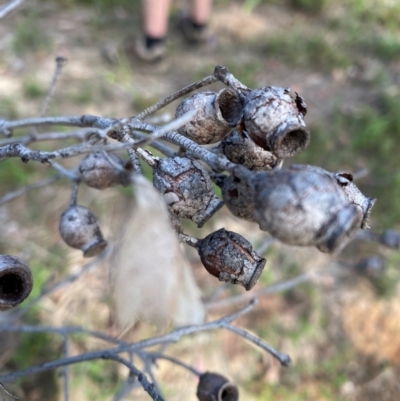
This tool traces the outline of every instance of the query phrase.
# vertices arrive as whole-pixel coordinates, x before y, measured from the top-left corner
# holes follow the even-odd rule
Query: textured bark
[[[375,200],[364,196],[351,181],[342,175],[331,173],[315,166],[301,165],[293,165],[288,168],[255,174],[253,182],[255,193],[255,209],[254,216],[261,229],[268,232],[283,242],[294,245],[310,246],[314,245],[324,252],[332,252],[342,247],[354,236],[358,229],[367,227],[367,220]]]
[[[288,88],[272,87],[268,86],[263,88],[252,91],[245,99],[244,110],[244,124],[246,130],[253,141],[264,149],[270,151],[280,158],[287,158],[292,157],[304,149],[309,143],[310,137],[305,124],[303,118],[306,113],[307,107],[302,98]]]
[[[196,114],[189,123],[178,129],[179,133],[191,139],[199,144],[208,144],[218,142],[228,134],[232,128],[236,126],[242,118],[243,114],[243,108],[239,97],[234,90],[227,88],[217,93],[209,91],[197,93],[183,100],[176,110],[176,119],[192,110],[196,110]]]
[[[29,267],[21,260],[18,257],[9,255],[0,255],[0,311],[4,311],[15,307],[24,301],[29,295],[33,286],[33,278]]]
[[[262,258],[254,251],[250,242],[238,234],[233,232],[226,231],[225,229],[220,229],[201,240],[198,245],[198,249],[201,260],[208,272],[220,280],[234,284],[240,284],[249,290],[255,285],[259,278],[266,263],[266,259]]]
[[[206,170],[202,166],[199,162],[193,160],[185,157],[173,157],[159,160],[155,169],[153,179],[155,188],[162,193],[170,211],[178,217],[190,219],[200,227],[217,211],[224,205],[214,192],[213,185]]]
[[[71,247],[82,250],[84,254],[84,257],[91,257],[96,255],[103,251],[107,244],[103,237],[95,215],[87,208],[80,206],[71,206],[62,214],[59,227],[60,233],[64,241]]]

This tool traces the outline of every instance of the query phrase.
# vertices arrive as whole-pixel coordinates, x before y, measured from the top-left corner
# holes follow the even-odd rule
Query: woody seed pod
[[[355,234],[359,228],[366,228],[369,215],[375,200],[364,196],[351,181],[351,174],[335,174],[314,166],[304,165],[293,165],[287,168],[256,174],[253,180],[255,195],[255,207],[254,216],[261,229],[268,232],[283,242],[292,245],[310,246],[314,245],[323,252],[333,252],[346,244]]]
[[[224,202],[233,215],[251,222],[255,222],[254,215],[254,194],[253,187],[244,180],[233,176],[225,177],[222,187],[222,194]]]
[[[268,87],[252,91],[245,99],[244,110],[244,122],[245,128],[251,138],[256,144],[273,153],[280,158],[287,158],[292,157],[301,151],[308,145],[310,138],[309,132],[307,131],[303,118],[307,111],[307,107],[303,99],[296,93],[291,91],[290,88]]]
[[[108,158],[101,152],[95,152],[87,155],[82,161],[79,167],[79,169],[83,182],[90,187],[101,189],[105,189],[120,184],[125,184],[126,180],[126,174],[124,169],[124,162],[117,156],[111,153],[108,154]]]
[[[199,241],[197,248],[202,262],[208,272],[220,280],[234,284],[241,284],[248,291],[255,285],[259,278],[267,260],[258,255],[253,249],[252,244],[240,235],[236,233],[228,231],[222,228]]]
[[[265,150],[253,142],[245,131],[240,132],[238,131],[233,131],[221,141],[221,148],[222,152],[228,159],[234,163],[243,165],[253,171],[263,171],[272,169],[277,164],[279,160],[277,157],[270,152]]]
[[[236,126],[243,116],[243,108],[238,94],[231,89],[227,88],[217,93],[209,91],[199,92],[183,100],[176,110],[176,119],[191,110],[196,110],[196,114],[191,121],[180,128],[178,132],[183,135],[202,145],[218,142],[230,132],[232,128]]]
[[[155,188],[162,193],[170,211],[178,217],[190,219],[200,227],[217,211],[221,208],[223,204],[214,192],[213,185],[207,172],[200,163],[186,157],[163,158],[157,162],[157,166],[154,170],[153,181]]]
[[[90,210],[82,206],[71,206],[62,214],[59,229],[63,240],[71,247],[82,250],[85,257],[91,257],[96,255],[103,251],[107,244],[103,237],[95,216]]]
[[[223,376],[216,373],[206,372],[200,376],[200,378],[197,390],[197,396],[200,401],[238,401],[239,397],[239,392],[238,387]]]
[[[0,311],[4,311],[15,307],[24,301],[29,295],[33,286],[33,278],[29,267],[21,260],[18,257],[9,255],[0,255]]]
[[[397,232],[393,230],[385,230],[380,237],[379,242],[389,248],[394,249],[400,249],[400,233]]]
[[[355,270],[359,273],[371,277],[378,277],[382,275],[386,268],[385,261],[382,257],[375,255],[364,259],[360,260],[355,266]]]

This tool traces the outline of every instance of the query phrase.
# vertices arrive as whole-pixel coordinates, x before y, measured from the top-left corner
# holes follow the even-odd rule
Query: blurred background
[[[176,28],[179,10],[186,5],[186,1],[174,1],[171,13],[167,57],[156,65],[137,62],[125,51],[127,41],[141,32],[141,2],[137,0],[33,0],[26,3],[0,22],[0,118],[13,119],[37,116],[53,74],[56,55],[68,59],[47,115],[92,114],[118,118],[133,115],[167,95],[211,73],[218,63],[227,66],[236,77],[252,89],[268,85],[290,87],[304,97],[309,109],[305,120],[311,132],[311,144],[301,155],[288,161],[315,164],[328,170],[351,172],[360,178],[355,181],[364,194],[378,199],[372,214],[371,233],[379,235],[388,228],[400,231],[400,3],[394,0],[215,0],[210,25],[216,39],[211,45],[193,48],[185,43]],[[357,239],[333,257],[312,249],[290,248],[274,242],[266,251],[267,264],[257,289],[310,271],[341,266],[351,271],[364,258],[377,255],[385,262],[374,272],[341,276],[327,274],[282,293],[261,297],[259,307],[238,322],[293,358],[293,367],[285,368],[252,346],[223,331],[201,334],[171,346],[170,353],[201,369],[221,372],[239,384],[242,400],[285,401],[398,401],[400,397],[399,377],[400,349],[400,254],[373,241]],[[0,253],[19,255],[29,261],[35,277],[35,285],[31,299],[84,264],[81,253],[67,248],[58,233],[59,216],[69,203],[70,183],[63,180],[30,193],[0,207]],[[80,325],[115,335],[115,320],[110,291],[108,267],[100,265],[90,269],[76,281],[55,291],[25,311],[23,321],[30,324],[57,325]],[[16,370],[63,356],[62,339],[53,334],[0,334],[0,371]],[[112,362],[94,361],[71,366],[71,400],[112,400],[123,385],[125,370]],[[106,238],[118,238],[123,220],[133,203],[130,189],[115,188],[102,191],[83,187],[79,194],[80,203],[96,211]],[[195,400],[196,377],[162,360],[154,372],[167,400]],[[9,388],[23,400],[62,400],[63,396],[59,372],[52,371],[25,378]],[[55,173],[48,168],[34,163],[24,164],[17,160],[7,160],[0,163],[0,196]],[[240,233],[258,247],[266,238],[257,225],[234,219],[224,207],[201,231],[188,224],[186,230],[201,237],[221,227]],[[188,252],[194,272],[205,297],[209,296],[220,284],[205,272],[197,256]],[[76,335],[71,343],[71,355],[104,346],[103,342]],[[132,341],[160,333],[155,326],[137,322],[125,339]],[[146,400],[148,396],[139,388],[132,391],[125,399]],[[215,318],[234,309],[227,307],[210,309],[209,318]],[[57,143],[42,143],[33,147],[47,150],[61,145]],[[242,288],[230,288],[225,296],[243,293]],[[176,102],[160,113],[174,115]],[[63,165],[70,167],[77,165],[77,159],[68,159]],[[6,314],[0,314],[0,321],[8,319]]]

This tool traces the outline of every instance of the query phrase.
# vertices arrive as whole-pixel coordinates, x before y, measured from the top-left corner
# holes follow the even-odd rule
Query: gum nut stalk
[[[91,257],[96,255],[103,251],[107,244],[103,237],[95,216],[90,210],[82,206],[71,206],[62,214],[59,227],[62,238],[71,247],[82,250],[85,257]]]
[[[222,228],[199,241],[198,250],[201,260],[207,271],[221,281],[242,285],[246,290],[250,290],[258,281],[267,260],[259,256],[253,249],[252,244],[240,235],[236,233],[228,231]]]
[[[379,242],[389,248],[394,249],[400,249],[400,233],[397,232],[393,230],[385,230],[381,235],[379,239]]]
[[[255,222],[254,215],[254,192],[252,186],[247,183],[249,182],[233,176],[229,176],[224,181],[222,187],[222,195],[225,204],[233,215],[237,217],[251,222]]]
[[[315,246],[323,252],[333,252],[342,247],[355,235],[359,228],[366,228],[368,218],[375,200],[364,196],[352,182],[350,174],[335,174],[314,166],[304,165],[293,165],[287,168],[255,174],[253,181],[255,195],[254,199],[255,205],[254,217],[261,229],[268,232],[281,241],[290,245]]]
[[[291,91],[290,88],[281,88],[268,86],[257,90],[253,90],[245,99],[244,110],[244,125],[247,132],[253,141],[258,145],[264,149],[272,152],[279,158],[289,158],[294,156],[301,151],[305,149],[309,142],[310,136],[303,119],[307,111],[307,107],[303,99],[296,93]]]
[[[214,188],[208,173],[199,162],[186,157],[161,158],[154,170],[153,181],[155,188],[163,194],[169,209],[176,217],[190,219],[198,225],[198,227],[202,227],[211,216],[222,207],[223,203],[214,192]]]
[[[219,374],[210,372],[206,372],[200,376],[199,383],[197,389],[197,396],[200,401],[238,401],[239,397],[239,392],[238,387],[223,376]]]
[[[124,166],[124,162],[117,156],[111,153],[108,153],[108,158],[101,152],[94,152],[87,155],[82,161],[79,167],[79,170],[83,181],[87,186],[99,189],[105,189],[120,184],[122,181],[122,176]]]
[[[253,171],[263,171],[270,170],[278,163],[279,159],[273,154],[254,143],[245,131],[233,131],[221,141],[221,148],[222,152],[228,159],[234,163],[243,165]]]
[[[177,132],[191,139],[201,145],[218,142],[228,134],[232,128],[236,126],[242,118],[243,114],[243,107],[239,95],[231,89],[226,88],[217,93],[209,91],[199,92],[183,100],[178,107],[176,111],[176,119],[191,110],[196,110],[196,114],[190,122],[181,127]]]
[[[30,269],[22,260],[15,256],[9,255],[0,255],[0,311],[4,311],[15,307],[24,301],[29,295],[33,286],[33,278]]]

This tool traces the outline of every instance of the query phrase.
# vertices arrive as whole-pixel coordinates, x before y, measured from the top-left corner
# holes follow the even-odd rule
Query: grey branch
[[[13,0],[0,9],[0,19],[4,18],[7,15],[19,6],[23,4],[25,0]]]

